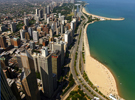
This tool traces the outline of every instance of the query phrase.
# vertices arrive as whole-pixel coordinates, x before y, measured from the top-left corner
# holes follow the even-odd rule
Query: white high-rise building
[[[71,21],[71,28],[73,31],[73,35],[74,37],[75,26],[74,28],[75,22],[76,21]]]
[[[46,22],[47,18],[47,14],[44,14],[44,19]]]
[[[36,23],[39,23],[39,17],[37,15],[36,19]]]
[[[50,6],[48,4],[47,9],[47,14],[50,14]]]
[[[43,11],[41,10],[39,10],[39,18],[43,18]]]
[[[21,40],[24,40],[25,38],[25,33],[26,31],[22,29],[20,31]]]
[[[61,13],[57,14],[59,15],[59,18],[61,18]]]
[[[54,29],[54,23],[52,23],[51,28],[53,31]]]
[[[64,32],[64,27],[62,23],[61,25],[61,34],[65,33]]]
[[[38,17],[39,13],[39,9],[36,9],[36,14]]]
[[[48,16],[47,20],[47,24],[51,23],[50,22],[50,18]]]
[[[34,42],[38,42],[39,36],[37,31],[33,31],[33,40]]]
[[[41,50],[41,56],[46,57],[47,57],[49,53],[48,52],[48,48],[47,47],[43,47]]]
[[[63,15],[59,18],[62,20],[60,21],[65,20],[65,16]]]
[[[24,20],[24,25],[29,26],[28,18],[25,17]]]
[[[62,24],[64,25],[65,24],[65,20],[62,20]]]

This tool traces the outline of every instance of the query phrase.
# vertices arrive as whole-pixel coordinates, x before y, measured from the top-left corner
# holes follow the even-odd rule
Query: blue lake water
[[[106,17],[111,17],[116,18],[123,17],[126,19],[122,21],[105,21],[95,22],[95,23],[88,26],[87,32],[90,49],[92,56],[108,67],[111,70],[115,77],[117,81],[118,90],[120,94],[120,96],[127,100],[135,100],[135,1],[131,0],[126,1],[124,0],[83,0],[88,3],[90,4],[85,7],[87,11],[93,14],[94,14]]]

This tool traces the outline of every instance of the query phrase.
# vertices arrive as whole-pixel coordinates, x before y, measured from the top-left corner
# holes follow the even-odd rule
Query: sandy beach
[[[89,45],[87,35],[87,28],[89,24],[87,24],[84,30],[84,40],[85,54],[85,58],[86,62],[85,65],[85,70],[90,80],[102,93],[108,97],[111,93],[112,94],[116,96],[118,96],[118,92],[115,79],[112,74],[107,68],[105,65],[104,67],[104,65],[93,58],[91,57]],[[94,22],[90,23],[91,24]]]
[[[124,18],[111,18],[100,16],[88,13],[84,7],[82,10],[82,12],[88,15],[92,15],[93,17],[100,18],[106,20],[116,20],[117,21],[124,20]]]

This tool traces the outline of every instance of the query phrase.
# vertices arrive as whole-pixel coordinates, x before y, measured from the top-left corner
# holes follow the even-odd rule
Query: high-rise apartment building
[[[40,19],[39,16],[36,16],[36,23],[39,23]]]
[[[39,61],[39,54],[34,52],[32,56],[34,61],[35,71],[36,72],[40,72]]]
[[[63,20],[65,20],[65,16],[63,14],[60,18],[61,22]]]
[[[36,9],[36,16],[40,15],[39,14],[39,9]]]
[[[47,9],[48,8],[44,7],[43,12],[43,14],[46,14],[47,13]]]
[[[29,23],[28,18],[25,17],[24,20],[24,25],[29,26]]]
[[[35,49],[35,42],[33,41],[28,42],[30,43],[30,49],[33,49],[31,50]]]
[[[39,18],[43,18],[43,10],[39,10]]]
[[[18,36],[17,38],[13,38],[14,43],[14,47],[18,48],[21,43],[20,38]]]
[[[59,50],[61,53],[61,66],[63,66],[64,62],[64,43],[63,42],[57,43],[59,42],[55,43],[54,44],[54,48],[53,46],[54,51],[57,50]]]
[[[46,96],[50,98],[51,98],[52,95],[54,90],[53,87],[53,80],[52,67],[51,54],[48,54],[48,49],[46,48],[44,48],[41,50],[42,54],[39,59],[41,75],[42,82],[43,86],[43,91]]]
[[[7,46],[6,40],[5,36],[1,35],[0,36],[0,46],[5,49]]]
[[[51,23],[50,22],[50,18],[48,16],[47,20],[47,24]]]
[[[73,39],[72,34],[72,30],[67,30],[64,35],[64,39],[67,44],[67,47],[71,45],[70,44],[72,43],[72,37]]]
[[[28,29],[28,33],[29,33],[31,40],[33,36],[33,31],[32,27],[29,27]]]
[[[61,75],[61,54],[59,50],[56,50],[52,55],[52,71],[55,75],[56,73],[57,80],[59,80]]]
[[[71,28],[73,31],[73,35],[74,37],[75,27],[75,21],[71,21]]]
[[[5,76],[1,67],[1,62],[0,64],[1,78],[1,83],[0,81],[1,89],[1,100],[17,100],[15,96],[14,97],[13,93],[8,84]]]
[[[47,9],[47,14],[50,14],[50,6],[48,4]]]
[[[33,40],[34,42],[38,42],[39,36],[37,31],[33,31]]]
[[[25,92],[26,98],[28,100],[40,100],[40,95],[38,89],[37,81],[35,71],[33,59],[31,55],[26,51],[24,52],[26,53],[21,53],[21,59],[23,63],[22,62],[24,70],[22,72],[21,76],[21,80],[24,92]]]
[[[53,36],[53,31],[54,30],[50,29],[50,38],[54,37]]]
[[[14,79],[11,79],[7,78],[7,81],[10,88],[12,92],[15,96],[17,100],[21,100],[20,94],[17,88],[17,86]]]
[[[16,24],[15,23],[11,23],[10,26],[12,34],[13,33],[16,31]]]
[[[64,26],[65,25],[61,24],[61,34],[65,33],[64,32]]]
[[[26,40],[30,40],[30,37],[28,32],[25,32],[25,38]]]
[[[44,17],[45,22],[47,19],[47,14],[45,12]]]
[[[21,40],[24,40],[25,38],[25,33],[26,31],[22,29],[20,31]]]

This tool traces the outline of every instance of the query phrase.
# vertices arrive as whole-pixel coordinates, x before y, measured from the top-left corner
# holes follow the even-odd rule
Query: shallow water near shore
[[[120,94],[120,96],[127,100],[135,100],[135,52],[135,5],[135,1],[126,1],[118,0],[120,1],[112,0],[114,1],[108,0],[94,0],[88,1],[90,0],[85,0],[85,1],[90,4],[85,7],[88,12],[101,16],[108,17],[112,17],[116,18],[123,17],[126,19],[123,21],[105,21],[95,22],[94,24],[90,24],[87,29],[87,34],[90,47],[90,51],[92,56],[105,65],[111,70],[115,77],[117,81],[118,90]]]

